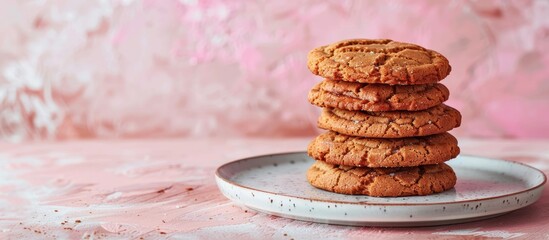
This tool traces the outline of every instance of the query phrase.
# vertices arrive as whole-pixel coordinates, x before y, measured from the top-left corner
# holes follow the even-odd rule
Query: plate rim
[[[230,164],[234,164],[238,162],[241,162],[256,158],[278,156],[278,155],[301,154],[307,155],[306,151],[293,151],[289,152],[284,152],[258,155],[234,160],[223,164],[218,167],[215,172],[215,177],[227,183],[244,189],[290,198],[294,198],[311,201],[331,203],[346,204],[364,206],[424,206],[446,204],[459,204],[480,201],[484,201],[513,196],[532,191],[544,186],[547,181],[547,177],[544,172],[527,164],[510,160],[499,159],[463,154],[459,154],[458,156],[482,158],[488,160],[508,162],[521,165],[542,174],[543,180],[538,185],[519,191],[501,195],[467,200],[444,202],[413,203],[393,203],[389,202],[379,203],[374,203],[365,201],[363,202],[348,202],[337,200],[326,200],[314,198],[309,198],[298,196],[294,196],[282,193],[277,193],[245,186],[234,182],[227,179],[221,175],[220,170]],[[364,195],[347,195],[350,196],[366,196]],[[382,197],[386,199],[391,197]]]

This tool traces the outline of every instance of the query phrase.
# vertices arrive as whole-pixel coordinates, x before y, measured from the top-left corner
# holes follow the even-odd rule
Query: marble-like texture
[[[416,43],[441,52],[449,58],[453,67],[451,75],[443,82],[452,90],[449,104],[463,112],[464,125],[454,132],[459,136],[510,137],[548,137],[549,93],[549,2],[542,0],[518,1],[385,1],[381,0],[315,1],[149,0],[79,1],[33,1],[3,0],[0,9],[0,108],[0,137],[5,140],[135,137],[184,136],[281,136],[314,135],[317,110],[305,101],[307,92],[320,78],[314,76],[305,68],[306,54],[313,47],[346,38],[388,38]]]
[[[500,217],[482,221],[456,225],[419,228],[376,228],[335,226],[298,221],[275,217],[240,208],[224,197],[215,186],[214,173],[216,167],[231,160],[262,154],[291,151],[303,151],[310,139],[250,139],[140,140],[106,141],[77,141],[50,143],[36,143],[21,145],[1,143],[0,148],[0,239],[70,238],[117,239],[158,239],[165,238],[206,239],[222,236],[227,239],[261,239],[265,238],[302,239],[320,236],[324,239],[362,239],[366,237],[374,239],[422,239],[439,237],[457,239],[484,237],[531,239],[544,239],[549,237],[547,222],[549,218],[549,188],[545,188],[539,201],[525,208]],[[488,140],[459,139],[462,153],[524,162],[549,174],[549,140],[532,141]]]

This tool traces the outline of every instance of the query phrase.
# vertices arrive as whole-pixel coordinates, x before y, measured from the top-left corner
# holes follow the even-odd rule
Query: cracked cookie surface
[[[351,39],[337,42],[326,46],[322,46],[314,49],[308,54],[308,68],[312,73],[329,79],[353,82],[370,83],[381,83],[395,85],[407,85],[433,83],[440,81],[446,77],[451,71],[451,67],[447,59],[439,53],[414,44],[398,42],[387,39]]]
[[[326,79],[312,88],[308,95],[309,102],[320,107],[327,107],[357,111],[390,111],[401,110],[414,111],[423,110],[440,104],[449,99],[449,90],[443,85],[439,83],[433,84],[411,85],[398,85],[376,84],[361,83],[337,81]]]
[[[330,130],[343,134],[354,136],[377,138],[397,138],[432,135],[445,132],[460,126],[461,120],[461,114],[455,109],[442,104],[425,110],[412,112],[406,111],[372,112],[362,111],[353,111],[331,108],[327,108],[323,109],[317,123],[318,127],[323,129]]]
[[[456,157],[459,154],[460,150],[457,144],[457,139],[448,133],[444,133],[422,137],[416,137],[393,139],[367,138],[350,136],[329,131],[316,137],[308,146],[307,152],[313,159],[326,162],[332,164],[362,167],[407,167],[441,163]]]
[[[435,165],[427,165],[415,167],[384,168],[351,167],[330,164],[320,161],[316,161],[309,169],[307,173],[307,179],[309,183],[315,187],[328,191],[344,194],[368,195],[378,197],[393,197],[419,195],[427,195],[441,192],[452,188],[456,182],[456,176],[453,170],[447,165],[443,163]]]

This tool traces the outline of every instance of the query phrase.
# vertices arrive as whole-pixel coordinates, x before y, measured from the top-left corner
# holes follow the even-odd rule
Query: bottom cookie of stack
[[[379,197],[391,197],[421,195],[427,195],[442,192],[452,188],[456,183],[456,176],[451,167],[444,163],[411,167],[380,168],[358,167],[328,164],[322,161],[316,161],[307,173],[307,180],[315,187],[325,190],[342,194],[365,195]]]

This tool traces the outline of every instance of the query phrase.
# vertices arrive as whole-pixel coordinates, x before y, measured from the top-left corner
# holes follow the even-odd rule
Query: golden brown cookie
[[[375,112],[357,111],[350,111],[338,109],[332,109],[324,108],[318,120],[318,127],[323,129],[330,130],[340,133],[355,136],[378,138],[399,138],[431,135],[445,132],[460,126],[461,120],[461,116],[458,110],[442,104],[425,110],[412,112],[406,111]]]
[[[354,167],[334,165],[319,161],[316,161],[307,173],[307,179],[312,186],[328,191],[345,194],[349,194],[366,195],[378,197],[395,197],[417,195],[427,195],[442,192],[451,189],[456,183],[456,176],[453,170],[447,165],[443,163],[435,165],[427,165],[415,167],[401,168],[376,168]]]
[[[330,79],[366,83],[381,83],[395,85],[405,85],[435,83],[445,78],[450,73],[451,68],[447,59],[437,52],[413,44],[397,42],[387,39],[379,39],[375,40],[367,39],[352,39],[337,42],[329,45],[316,48],[311,51],[308,55],[308,67],[312,73]]]
[[[388,111],[403,110],[412,111],[423,110],[440,104],[447,100],[449,96],[449,90],[443,85],[439,83],[433,84],[411,85],[398,85],[376,84],[336,81],[327,79],[317,84],[309,93],[308,100],[313,104],[322,107],[327,107],[343,109],[354,111]]]
[[[406,167],[441,163],[456,157],[459,154],[460,150],[457,144],[457,139],[450,134],[446,133],[422,137],[417,137],[393,139],[387,139],[356,137],[340,134],[330,131],[317,136],[308,146],[308,155],[317,160],[324,161],[328,163],[333,164],[352,166],[377,167]]]

